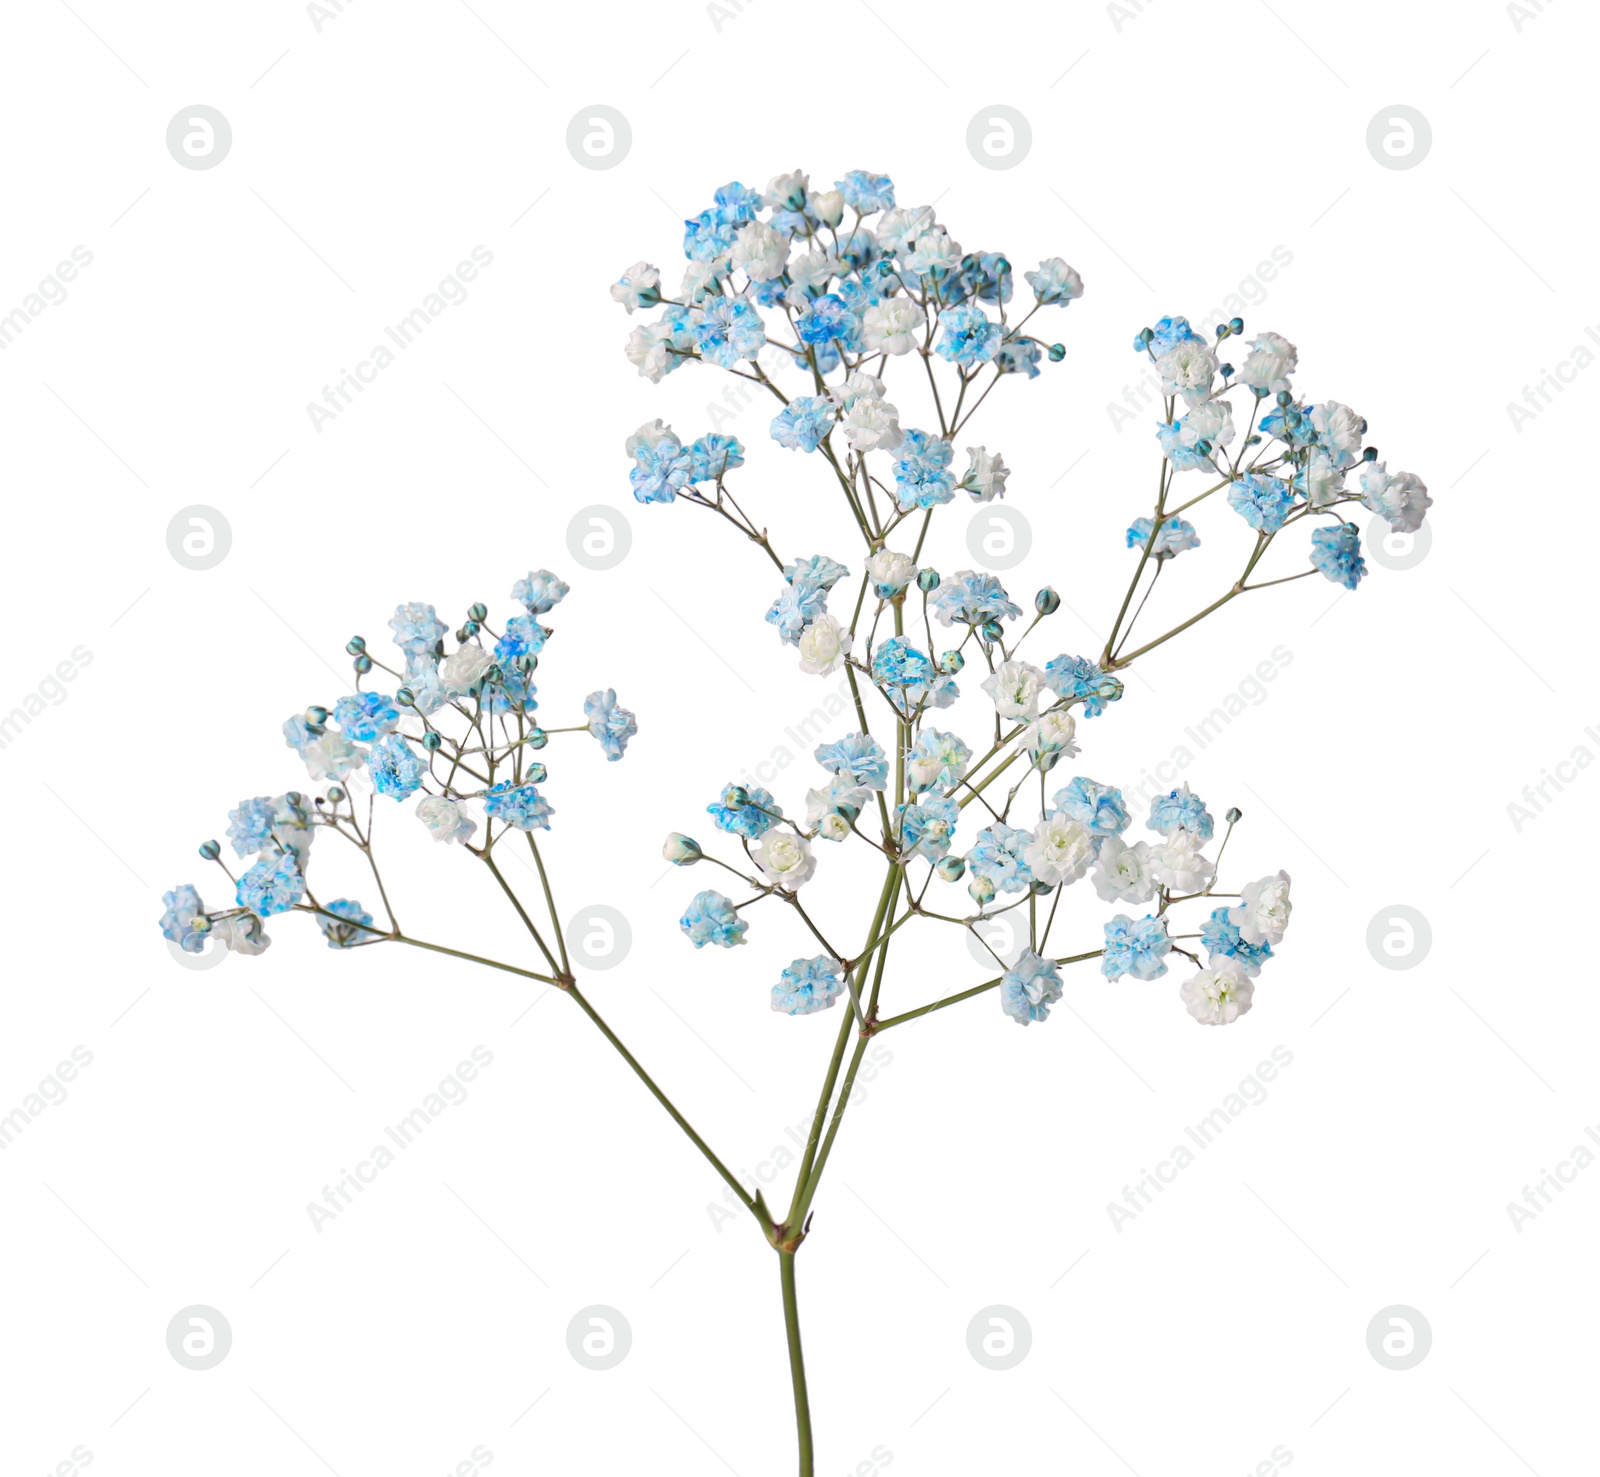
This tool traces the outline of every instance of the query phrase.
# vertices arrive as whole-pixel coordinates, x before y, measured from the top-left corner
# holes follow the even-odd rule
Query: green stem
[[[809,1399],[805,1371],[796,1291],[794,1254],[780,1251],[779,1255],[786,1330],[793,1390],[799,1457],[799,1477],[814,1477],[814,1459]]]

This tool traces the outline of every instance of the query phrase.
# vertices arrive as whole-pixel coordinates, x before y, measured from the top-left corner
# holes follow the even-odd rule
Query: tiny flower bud
[[[468,620],[456,634],[457,641],[463,643],[476,636],[480,629],[479,622]]]
[[[1224,363],[1220,365],[1220,372],[1224,379],[1231,378],[1236,372],[1235,367],[1230,363]]]
[[[336,805],[342,801],[345,797],[345,793],[342,787],[336,785],[329,787],[327,798]]]
[[[364,653],[355,658],[353,665],[356,672],[360,675],[365,675],[371,671],[373,664],[371,658]]]
[[[1003,628],[1000,621],[995,619],[991,619],[984,622],[980,629],[985,640],[991,644],[1001,642],[1003,635]]]
[[[940,585],[940,576],[937,571],[931,568],[924,568],[918,572],[917,581],[919,589],[924,593],[930,593]]]
[[[415,702],[414,694],[409,687],[401,686],[395,694],[395,701],[399,707],[413,707]]]
[[[469,607],[468,618],[475,623],[482,623],[487,617],[487,607],[481,603],[474,603]]]
[[[486,683],[499,685],[504,682],[504,671],[498,663],[492,663],[484,670],[483,679]]]
[[[1209,440],[1201,439],[1196,442],[1195,449],[1201,456],[1209,456],[1212,450],[1212,444]]]
[[[948,883],[959,881],[965,872],[965,862],[963,857],[951,855],[940,859],[935,865],[935,869],[942,880]]]
[[[1237,335],[1243,334],[1244,324],[1242,318],[1235,317],[1229,320],[1229,327],[1232,334]]]
[[[662,849],[663,859],[676,866],[687,866],[698,862],[703,856],[700,846],[691,838],[681,833],[673,832],[667,836]]]
[[[516,658],[515,663],[518,670],[525,674],[531,673],[538,668],[538,655],[530,652]]]
[[[530,784],[539,784],[545,782],[548,776],[548,771],[544,764],[535,762],[530,764],[526,769],[524,782]]]
[[[1048,356],[1052,362],[1060,362],[1064,359],[1066,350],[1064,345],[1060,343],[1056,343],[1049,346],[1048,351]]]
[[[430,752],[436,752],[442,747],[442,736],[436,731],[430,730],[423,735],[421,742],[424,749]]]
[[[1059,609],[1061,602],[1059,595],[1050,587],[1046,587],[1038,591],[1035,598],[1035,606],[1037,613],[1041,616],[1049,616]]]
[[[1217,325],[1215,331],[1217,339],[1220,341],[1229,337],[1232,331],[1229,324],[1224,323]]]
[[[1054,884],[1048,883],[1036,878],[1030,883],[1030,889],[1034,896],[1047,896],[1053,889]]]
[[[940,670],[947,675],[953,675],[960,672],[964,665],[964,658],[959,650],[949,650],[942,654],[939,663]]]
[[[1276,403],[1282,408],[1286,408],[1292,403],[1292,397],[1289,391],[1284,390],[1277,392],[1275,397]]]
[[[315,728],[319,728],[327,723],[328,713],[325,707],[315,705],[306,709],[304,716],[308,725]]]
[[[353,656],[361,653],[365,650],[366,644],[363,637],[356,635],[347,642],[346,649],[347,653]]]
[[[1363,461],[1370,463],[1376,461],[1378,456],[1378,448],[1370,446],[1363,449]]]
[[[740,785],[730,785],[723,791],[722,804],[729,809],[741,809],[749,804],[749,793]]]
[[[970,895],[980,908],[986,907],[994,898],[996,889],[993,881],[986,876],[980,875],[975,875],[968,881],[968,891]]]
[[[528,745],[535,749],[541,749],[548,744],[548,735],[540,728],[536,727],[530,730],[527,739]]]
[[[1230,807],[1225,815],[1225,819],[1230,825],[1238,823],[1242,818],[1242,813],[1238,807]]]
[[[199,853],[202,858],[211,861],[217,860],[220,855],[220,844],[215,840],[207,840],[200,845]]]

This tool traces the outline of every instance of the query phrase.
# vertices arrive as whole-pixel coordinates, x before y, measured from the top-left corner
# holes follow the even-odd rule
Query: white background
[[[1518,1231],[1505,1209],[1599,1124],[1587,905],[1599,779],[1590,767],[1518,831],[1506,806],[1580,745],[1595,753],[1583,379],[1519,430],[1505,407],[1589,340],[1595,16],[1580,5],[1346,3],[971,6],[626,4],[551,10],[492,0],[352,4],[319,28],[298,5],[38,3],[8,12],[2,314],[81,244],[94,261],[0,353],[9,539],[0,710],[19,704],[78,646],[93,658],[4,751],[8,952],[0,1020],[0,1114],[17,1106],[79,1045],[94,1062],[0,1154],[0,1466],[43,1474],[80,1446],[104,1473],[443,1474],[483,1447],[502,1471],[790,1472],[791,1420],[774,1258],[744,1218],[718,1227],[719,1183],[574,1008],[505,976],[390,948],[333,958],[304,919],[276,920],[267,957],[183,970],[155,932],[161,890],[188,879],[228,901],[193,851],[242,797],[307,783],[277,730],[284,715],[343,693],[350,633],[378,642],[395,602],[427,598],[452,623],[541,564],[572,580],[538,679],[547,722],[573,722],[583,693],[615,684],[642,731],[617,767],[585,739],[550,751],[562,907],[609,901],[631,920],[632,953],[590,993],[734,1167],[756,1172],[811,1108],[837,1021],[772,1015],[766,990],[805,938],[758,911],[747,949],[693,953],[674,921],[703,874],[661,876],[661,834],[700,833],[717,787],[781,748],[821,691],[759,620],[775,584],[760,555],[696,509],[632,504],[622,437],[657,414],[697,436],[724,381],[692,366],[657,389],[633,375],[607,284],[639,256],[678,276],[680,225],[724,180],[882,169],[969,247],[1071,260],[1088,293],[1056,322],[1067,362],[992,396],[973,432],[1015,467],[1008,498],[1035,530],[1014,594],[1052,581],[1067,600],[1038,655],[1096,648],[1129,567],[1120,535],[1155,479],[1149,414],[1119,431],[1107,411],[1141,371],[1129,339],[1164,311],[1206,314],[1281,247],[1293,258],[1242,316],[1299,344],[1302,392],[1355,404],[1389,464],[1421,473],[1435,495],[1429,556],[1343,597],[1320,579],[1253,596],[1141,663],[1123,704],[1082,731],[1085,773],[1131,787],[1280,645],[1293,661],[1184,775],[1216,810],[1243,807],[1228,874],[1294,873],[1295,924],[1241,1025],[1197,1030],[1166,981],[1109,985],[1081,968],[1049,1023],[1020,1033],[988,998],[881,1038],[877,1074],[844,1127],[799,1268],[822,1472],[1253,1473],[1565,1472],[1591,1469],[1596,1169]],[[473,863],[385,814],[398,911],[417,933],[511,957],[523,944]],[[733,427],[752,449],[738,485],[785,553],[858,557],[819,467],[773,445],[755,406]],[[494,1054],[470,1094],[320,1234],[305,1208],[479,1044]],[[317,432],[305,408],[479,244],[494,263],[358,401]],[[1279,1045],[1294,1055],[1268,1094],[1120,1233],[1105,1209]],[[902,1009],[985,976],[957,941],[898,951],[886,1002]],[[633,552],[612,572],[588,575],[566,551],[571,514],[599,502],[624,512]],[[166,1352],[171,1315],[195,1302],[221,1309],[234,1331],[228,1359],[196,1374]],[[164,147],[168,119],[195,102],[226,115],[234,143],[216,169],[180,169]],[[591,1303],[620,1309],[634,1332],[629,1358],[600,1374],[568,1356],[567,1321]],[[1001,101],[1031,121],[1032,152],[1009,171],[980,168],[964,143],[970,118]],[[627,115],[633,146],[613,170],[581,169],[565,147],[568,120],[597,102]],[[1434,1342],[1420,1366],[1394,1373],[1367,1352],[1367,1323],[1391,1303],[1422,1311]],[[1421,110],[1434,141],[1417,168],[1383,169],[1366,148],[1368,121],[1395,103]],[[1395,903],[1421,910],[1434,942],[1415,969],[1381,969],[1366,946],[1369,921]],[[1033,1350],[1006,1373],[969,1357],[967,1322],[991,1303],[1024,1313]],[[168,555],[168,520],[193,503],[226,515],[232,551],[204,573]],[[1194,605],[1227,585],[1245,532],[1218,508],[1188,569]],[[864,929],[863,887],[845,865],[809,893],[827,929]],[[967,566],[965,505],[936,522],[926,556],[944,571]],[[1062,946],[1095,947],[1101,910],[1084,888]],[[803,753],[772,787],[791,809],[821,774]]]

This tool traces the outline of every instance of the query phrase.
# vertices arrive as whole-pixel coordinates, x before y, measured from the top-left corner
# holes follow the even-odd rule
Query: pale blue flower
[[[1164,521],[1150,552],[1157,558],[1171,557],[1200,545],[1200,541],[1192,524],[1175,516]],[[1142,517],[1131,523],[1126,536],[1127,547],[1144,549],[1149,542],[1153,528],[1153,519]]]
[[[987,878],[999,892],[1020,892],[1028,889],[1033,879],[1031,869],[1023,857],[1023,850],[1033,839],[1031,833],[997,822],[979,832],[974,845],[965,858],[970,872]]]
[[[959,802],[952,797],[925,796],[916,802],[900,807],[898,823],[900,848],[903,852],[936,861],[948,854],[960,816]]]
[[[1217,452],[1208,442],[1206,451],[1200,449],[1203,436],[1191,441],[1187,416],[1177,421],[1157,423],[1157,439],[1162,451],[1175,470],[1193,470],[1212,466]]]
[[[337,915],[331,918],[321,913],[317,914],[317,922],[330,948],[342,949],[379,939],[382,935],[369,927],[373,921],[372,915],[364,910],[357,901],[349,899],[337,899],[325,905],[324,912]]]
[[[284,735],[286,744],[297,752],[303,754],[304,748],[324,731],[320,725],[313,726],[303,714],[295,714],[283,721],[281,730]]]
[[[954,450],[949,442],[919,430],[905,430],[894,466],[897,501],[902,512],[915,507],[928,508],[950,502],[954,494],[957,478],[948,470]]]
[[[876,211],[893,209],[895,204],[893,183],[889,177],[862,170],[848,171],[843,180],[836,181],[835,187],[842,195],[847,206],[860,215],[866,215]]]
[[[451,701],[440,679],[438,662],[431,655],[419,655],[407,653],[405,685],[411,692],[415,709],[425,715],[430,715]]]
[[[641,441],[634,449],[635,466],[629,474],[634,498],[641,503],[673,501],[679,491],[689,484],[693,460],[674,433],[665,431],[660,435]]]
[[[531,783],[515,785],[508,781],[501,781],[486,792],[484,802],[487,815],[517,829],[530,832],[535,828],[550,829],[550,819],[555,809],[539,793],[535,785]]]
[[[696,344],[704,360],[720,367],[730,369],[742,361],[755,358],[765,341],[765,325],[759,313],[745,298],[737,297],[720,297],[710,303],[694,330]]]
[[[1350,522],[1318,527],[1312,533],[1310,562],[1331,581],[1353,592],[1366,572],[1366,566],[1361,554],[1361,537],[1359,528]]]
[[[857,783],[876,791],[884,790],[888,781],[888,767],[885,752],[872,736],[854,732],[835,742],[819,745],[814,752],[815,759],[826,769],[836,774],[848,775]]]
[[[782,971],[779,983],[771,991],[771,1004],[774,1011],[795,1016],[812,1014],[830,1007],[844,990],[843,966],[837,959],[824,955],[806,959],[797,959]]]
[[[957,622],[978,628],[990,620],[1014,619],[1021,614],[1019,607],[1011,601],[998,578],[985,572],[965,570],[942,581],[929,599],[938,619],[945,627]]]
[[[1250,977],[1258,975],[1262,962],[1272,957],[1272,945],[1264,939],[1260,945],[1252,945],[1242,939],[1238,925],[1231,920],[1231,908],[1224,906],[1213,911],[1200,930],[1201,941],[1208,952],[1208,963],[1213,963],[1220,957],[1234,958]]]
[[[1121,790],[1078,775],[1053,797],[1056,810],[1085,826],[1094,836],[1119,835],[1130,823],[1130,817],[1124,804]]]
[[[292,854],[267,855],[256,862],[238,880],[236,886],[236,903],[263,918],[289,910],[303,898],[306,883]]]
[[[1027,335],[1019,335],[1012,332],[1006,334],[995,354],[995,367],[1003,374],[1024,373],[1028,379],[1038,378],[1043,351],[1039,341]]]
[[[872,663],[872,676],[881,685],[905,687],[926,685],[934,679],[936,670],[932,661],[903,636],[895,636],[879,644],[874,653]]]
[[[163,895],[165,910],[160,921],[161,932],[168,940],[179,945],[183,952],[197,954],[203,951],[209,926],[204,905],[197,891],[192,885],[183,884]]]
[[[930,728],[922,728],[911,749],[909,758],[928,757],[938,759],[942,766],[937,784],[948,789],[959,783],[964,776],[971,758],[971,750],[957,735]]]
[[[1186,783],[1164,795],[1159,795],[1152,800],[1148,827],[1164,836],[1169,836],[1178,830],[1185,830],[1202,842],[1210,840],[1214,833],[1214,821],[1201,798],[1193,794]]]
[[[522,579],[518,580],[511,590],[511,598],[523,604],[531,615],[537,616],[550,610],[570,592],[570,586],[549,571],[542,569],[537,571],[531,571]]]
[[[275,852],[280,849],[272,838],[276,802],[267,796],[242,800],[237,807],[229,812],[229,824],[226,834],[236,854],[241,857],[255,855],[268,850]]]
[[[757,840],[775,825],[782,815],[781,809],[772,795],[760,786],[745,787],[746,803],[735,808],[726,803],[727,791],[736,787],[730,784],[724,791],[721,798],[706,808],[719,830],[742,836],[751,841]]]
[[[1085,658],[1073,656],[1064,653],[1048,662],[1045,669],[1047,685],[1062,699],[1083,699],[1085,716],[1091,718],[1103,714],[1107,703],[1120,699],[1123,689],[1121,681]]]
[[[734,437],[708,432],[690,446],[691,466],[691,481],[695,483],[719,480],[725,473],[744,465],[743,445]]]
[[[433,651],[436,644],[447,632],[447,626],[438,619],[433,606],[419,602],[411,602],[397,607],[388,624],[394,635],[395,644],[408,653],[426,654]]]
[[[776,627],[783,642],[792,645],[797,644],[806,627],[826,612],[826,591],[822,586],[805,578],[789,582],[766,613],[765,620]]]
[[[386,734],[372,746],[368,756],[368,767],[376,791],[399,801],[406,799],[421,787],[425,766],[406,739],[401,734]]]
[[[771,421],[771,437],[788,449],[814,452],[831,428],[833,417],[833,404],[827,398],[818,396],[801,396],[792,400]]]
[[[592,693],[584,700],[584,712],[589,731],[600,743],[609,762],[622,759],[628,740],[637,733],[637,721],[634,712],[618,707],[615,690],[610,688]]]
[[[738,915],[730,899],[712,890],[706,890],[695,895],[680,920],[680,927],[698,949],[710,942],[727,949],[743,943],[748,923]]]
[[[391,696],[375,692],[361,692],[338,699],[333,711],[334,720],[347,736],[356,742],[370,743],[383,734],[394,731],[398,727],[400,712]]]
[[[510,618],[501,637],[496,641],[493,651],[496,660],[504,666],[509,666],[518,657],[530,654],[536,655],[542,651],[550,633],[530,615],[518,615]]]
[[[1063,989],[1055,961],[1044,958],[1031,949],[1025,949],[1017,961],[1002,977],[1000,985],[1000,1000],[1003,1012],[1023,1026],[1047,1019],[1051,1005],[1063,997]]]
[[[1293,489],[1282,480],[1266,474],[1254,473],[1242,477],[1231,485],[1227,496],[1229,504],[1253,529],[1270,534],[1280,530],[1295,502]]]
[[[831,589],[838,581],[847,577],[850,572],[848,567],[826,556],[814,555],[806,559],[793,561],[783,567],[784,576],[792,585],[802,581],[810,581],[825,591]]]
[[[1204,341],[1202,336],[1193,332],[1187,319],[1181,316],[1168,316],[1158,321],[1149,340],[1139,337],[1134,341],[1134,350],[1141,352],[1147,350],[1153,358],[1161,358],[1180,343],[1192,341]]]
[[[989,319],[982,309],[973,303],[964,303],[944,312],[939,319],[943,334],[935,347],[940,356],[964,368],[970,369],[994,358],[1004,333],[999,324]]]
[[[1126,915],[1118,915],[1104,925],[1105,949],[1101,965],[1102,973],[1111,981],[1127,975],[1147,982],[1167,973],[1164,957],[1172,947],[1167,931],[1165,916],[1148,916],[1136,921]]]

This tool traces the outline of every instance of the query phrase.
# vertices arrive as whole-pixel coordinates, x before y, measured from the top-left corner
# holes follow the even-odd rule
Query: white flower
[[[875,449],[889,451],[899,447],[904,441],[896,407],[879,399],[860,397],[851,405],[842,423],[845,434],[852,450],[863,452]]]
[[[821,816],[816,823],[817,834],[823,839],[835,842],[842,842],[851,834],[849,824],[843,816],[836,812],[830,812]]]
[[[1022,736],[1019,744],[1035,757],[1046,752],[1066,757],[1075,756],[1079,751],[1074,741],[1076,726],[1075,717],[1068,711],[1048,711],[1033,721]]]
[[[828,252],[813,250],[797,255],[789,269],[793,286],[825,293],[829,280],[840,272],[840,262]],[[804,306],[803,302],[796,306]]]
[[[477,829],[476,822],[471,819],[464,803],[441,796],[424,794],[419,800],[415,812],[436,842],[467,842]]]
[[[1182,444],[1192,448],[1201,440],[1206,440],[1216,451],[1231,444],[1235,434],[1230,405],[1225,400],[1213,399],[1195,406],[1180,422],[1178,435]]]
[[[671,427],[659,418],[643,424],[626,438],[624,450],[627,456],[632,457],[642,448],[653,448],[667,439],[677,440],[676,436]]]
[[[908,269],[920,275],[935,270],[950,272],[959,267],[962,257],[961,246],[951,238],[944,226],[935,226],[916,237],[910,252],[906,254],[905,263]]]
[[[1041,261],[1038,270],[1025,272],[1024,276],[1032,288],[1040,304],[1058,303],[1064,304],[1083,296],[1083,283],[1079,273],[1058,256]]]
[[[815,860],[805,839],[780,826],[766,832],[756,852],[757,863],[770,881],[790,891],[795,890],[812,876],[815,869]]]
[[[1040,697],[1045,684],[1045,673],[1031,664],[1018,660],[1011,660],[1004,663],[980,685],[990,695],[999,718],[1033,720],[1037,716]]]
[[[883,380],[858,369],[849,375],[842,386],[830,387],[827,392],[830,398],[842,409],[847,410],[860,399],[882,400],[885,394],[885,385]]]
[[[810,180],[805,172],[797,170],[789,173],[777,175],[770,180],[766,188],[764,203],[778,211],[798,211],[805,205]]]
[[[653,383],[660,383],[663,377],[682,362],[682,354],[672,352],[674,348],[682,349],[684,345],[676,344],[676,336],[667,324],[642,324],[631,331],[626,349],[627,358],[638,370],[640,375],[647,378]]]
[[[1265,332],[1254,340],[1236,379],[1237,383],[1274,394],[1289,388],[1289,376],[1295,371],[1297,364],[1297,348],[1277,333]]]
[[[671,832],[667,837],[663,845],[662,852],[663,859],[675,866],[688,866],[697,862],[704,856],[701,848],[693,839],[681,833]]]
[[[1201,841],[1191,832],[1179,828],[1164,843],[1151,850],[1149,858],[1154,879],[1174,893],[1195,893],[1208,885],[1215,874],[1215,865],[1200,854]]]
[[[1094,870],[1093,881],[1098,897],[1109,902],[1143,903],[1154,896],[1155,882],[1151,869],[1149,844],[1142,840],[1129,845],[1119,837],[1107,835],[1102,842]]]
[[[896,254],[923,233],[933,228],[936,220],[933,206],[921,206],[910,208],[895,208],[885,212],[879,217],[876,234],[883,250],[889,254]]]
[[[1413,533],[1421,526],[1428,508],[1432,503],[1425,484],[1414,474],[1402,472],[1391,475],[1386,472],[1384,464],[1373,462],[1364,464],[1359,477],[1362,489],[1361,502],[1368,509],[1388,521],[1393,531]]]
[[[687,263],[683,279],[681,296],[697,303],[701,302],[712,285],[727,277],[732,269],[727,257],[718,256],[709,261],[691,261]]]
[[[1188,340],[1178,344],[1155,362],[1155,369],[1162,379],[1163,394],[1170,396],[1179,395],[1193,408],[1208,396],[1218,365],[1218,358],[1203,341]]]
[[[907,556],[884,548],[867,560],[867,574],[879,596],[886,598],[904,589],[917,575],[917,565]]]
[[[469,643],[461,646],[441,663],[440,670],[441,682],[446,691],[454,695],[468,694],[480,681],[493,660],[489,652],[478,645]]]
[[[909,352],[917,346],[918,334],[926,320],[922,309],[916,302],[904,297],[893,297],[867,308],[863,316],[863,341],[870,352],[897,355]]]
[[[941,758],[930,754],[914,754],[909,759],[907,766],[907,777],[912,791],[919,793],[933,788],[940,783],[944,769],[944,763]]]
[[[1081,878],[1094,858],[1094,839],[1083,825],[1058,811],[1041,821],[1033,833],[1034,839],[1023,847],[1023,858],[1037,879],[1048,884],[1070,883]]]
[[[866,787],[852,784],[846,773],[836,773],[824,787],[807,791],[807,825],[818,830],[825,840],[841,841],[850,833],[849,820],[871,801],[872,792]]]
[[[767,281],[780,277],[784,271],[788,253],[788,240],[763,222],[756,221],[741,227],[736,236],[730,256],[733,266],[744,271],[752,282]]]
[[[803,630],[797,642],[801,671],[816,675],[830,675],[844,665],[853,640],[853,633],[842,629],[837,619],[830,614],[822,614]]]
[[[1304,476],[1308,500],[1312,508],[1323,508],[1334,502],[1343,493],[1345,474],[1320,447],[1312,451]]]
[[[1275,876],[1263,878],[1249,884],[1242,890],[1240,904],[1229,912],[1230,921],[1238,928],[1242,939],[1253,946],[1280,944],[1293,908],[1289,898],[1290,876],[1281,869]]]
[[[983,445],[967,449],[971,465],[959,485],[981,503],[986,503],[1003,494],[1010,470],[1004,465],[1001,453],[989,454]]]
[[[1335,453],[1334,460],[1340,467],[1348,467],[1359,458],[1367,426],[1365,420],[1349,407],[1330,400],[1310,407],[1310,419],[1320,441]]]
[[[1251,1008],[1254,984],[1234,958],[1224,958],[1183,983],[1180,989],[1180,997],[1193,1018],[1202,1025],[1219,1025],[1232,1023]]]
[[[630,315],[638,308],[650,305],[659,300],[659,294],[655,292],[661,281],[659,269],[641,260],[629,268],[618,282],[612,285],[610,291],[614,300],[624,305]]]
[[[366,751],[357,746],[342,733],[330,730],[307,743],[301,752],[311,778],[340,780],[361,767],[365,761]]]
[[[842,193],[836,190],[810,193],[808,204],[810,212],[830,228],[837,227],[843,216],[845,205]]]
[[[244,912],[215,919],[210,926],[209,934],[217,943],[232,952],[247,956],[257,956],[265,952],[272,940],[265,934],[262,919],[253,913]]]

